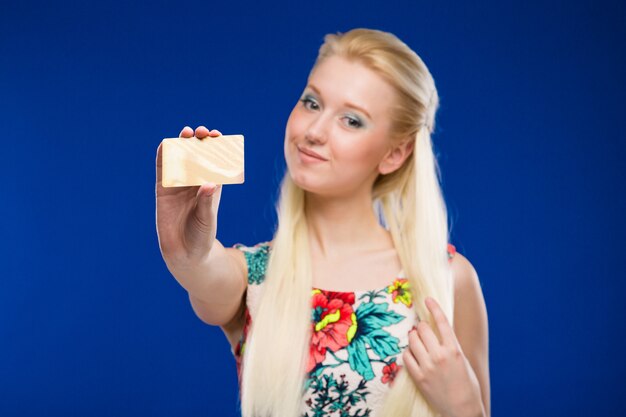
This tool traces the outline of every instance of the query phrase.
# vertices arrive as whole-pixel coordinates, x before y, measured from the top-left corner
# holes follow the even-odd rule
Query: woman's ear
[[[402,141],[390,149],[379,164],[378,169],[379,173],[385,175],[393,172],[401,167],[405,161],[411,154],[414,148],[415,140],[411,138]]]

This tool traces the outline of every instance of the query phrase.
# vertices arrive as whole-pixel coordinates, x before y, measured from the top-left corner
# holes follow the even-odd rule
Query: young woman
[[[302,95],[292,111],[285,130],[284,151],[287,167],[278,204],[278,224],[272,241],[249,246],[239,244],[227,249],[215,238],[221,187],[212,183],[197,187],[163,188],[161,184],[161,149],[157,149],[157,228],[162,255],[171,273],[188,292],[194,311],[204,322],[221,327],[232,346],[239,368],[243,417],[346,416],[490,416],[487,312],[476,272],[469,261],[449,245],[446,208],[442,196],[431,139],[439,101],[435,83],[425,64],[409,47],[392,34],[375,30],[355,29],[343,34],[327,34]],[[194,130],[186,126],[179,137],[210,140],[222,133],[201,126]]]

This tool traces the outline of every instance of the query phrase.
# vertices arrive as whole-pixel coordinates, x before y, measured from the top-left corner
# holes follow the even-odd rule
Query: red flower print
[[[392,384],[398,372],[401,368],[401,366],[397,365],[396,361],[394,360],[393,362],[386,366],[382,369],[383,374],[381,378],[382,383],[393,385]]]
[[[242,365],[243,355],[245,351],[246,342],[249,329],[251,325],[251,316],[248,309],[246,307],[245,316],[246,314],[242,335],[234,350],[234,354],[236,362],[237,372],[240,383],[241,382],[242,370]]]
[[[347,346],[355,335],[357,326],[353,305],[355,301],[355,296],[353,292],[336,292],[313,290],[312,299],[312,332],[309,361],[307,368],[307,372],[311,371],[320,363],[324,361],[327,350],[334,352]]]

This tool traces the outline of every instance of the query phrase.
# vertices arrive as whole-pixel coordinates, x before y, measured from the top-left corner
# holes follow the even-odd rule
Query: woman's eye
[[[351,127],[355,128],[359,128],[363,126],[362,122],[358,119],[353,117],[347,116],[346,115],[347,124]]]
[[[306,109],[310,110],[315,111],[319,110],[319,104],[310,96],[305,96],[299,100],[303,105]],[[354,128],[359,128],[363,127],[363,124],[359,118],[352,116],[345,116],[346,123],[349,127]]]
[[[317,110],[319,107],[315,101],[309,97],[308,96],[301,99],[300,100],[303,104],[305,108],[313,110]]]

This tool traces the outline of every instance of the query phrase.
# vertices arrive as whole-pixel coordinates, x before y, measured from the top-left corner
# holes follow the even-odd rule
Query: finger
[[[200,126],[196,128],[195,132],[195,136],[199,139],[205,138],[205,137],[209,136],[209,130],[204,126]]]
[[[457,340],[453,330],[450,325],[447,318],[439,305],[434,298],[430,297],[426,297],[425,302],[426,306],[430,311],[433,317],[438,330],[440,335],[442,339],[442,344],[449,346],[454,346],[457,344]]]
[[[213,201],[215,198],[219,185],[212,183],[207,183],[200,186],[197,192],[197,204],[195,208],[196,212],[195,213],[197,221],[202,225],[206,227],[206,231],[208,231],[214,218],[214,205]]]
[[[193,129],[191,127],[187,126],[185,126],[179,135],[179,137],[184,138],[189,138],[193,137],[194,133]]]
[[[209,135],[214,137],[217,136],[221,136],[222,134],[221,132],[215,129],[214,129],[209,132]]]
[[[412,379],[418,384],[422,383],[425,379],[425,375],[410,350],[406,349],[404,352],[402,357],[403,359],[403,364],[405,368],[409,373]]]
[[[217,191],[219,187],[219,184],[215,184],[215,183],[210,182],[200,186],[198,190],[197,195],[198,198],[209,197],[213,196]]]
[[[409,341],[409,347],[418,364],[422,367],[428,367],[431,361],[427,350],[422,341],[419,337],[417,332],[415,328],[409,332],[408,343]]]
[[[426,321],[422,321],[417,324],[417,332],[421,340],[430,356],[435,352],[436,352],[440,349],[440,345],[439,341],[437,337],[430,326]]]

